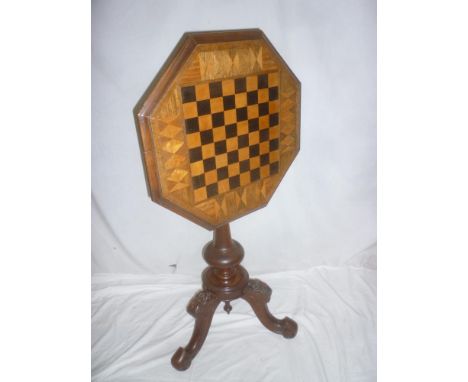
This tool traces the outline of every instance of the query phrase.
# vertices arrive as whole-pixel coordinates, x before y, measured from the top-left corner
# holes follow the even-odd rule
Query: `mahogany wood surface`
[[[297,323],[288,317],[281,319],[274,317],[270,312],[267,305],[270,299],[272,291],[267,284],[257,279],[250,279],[247,271],[240,264],[244,255],[244,251],[241,245],[231,238],[229,223],[214,230],[213,240],[206,244],[203,250],[203,256],[209,265],[202,274],[203,288],[194,295],[187,306],[187,312],[195,318],[195,323],[192,335],[186,346],[178,348],[171,359],[172,367],[182,371],[190,367],[192,361],[200,350],[207,336],[217,306],[222,302],[224,303],[224,310],[229,314],[232,309],[230,301],[241,298],[248,302],[261,323],[269,330],[286,338],[294,338],[298,329]]]

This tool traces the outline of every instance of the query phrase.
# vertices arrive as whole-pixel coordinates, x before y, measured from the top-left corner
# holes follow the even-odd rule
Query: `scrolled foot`
[[[185,350],[184,348],[180,347],[179,347],[177,351],[174,354],[171,359],[171,363],[174,368],[180,371],[183,371],[189,368],[191,364],[192,359]]]
[[[187,310],[195,319],[195,323],[191,339],[185,347],[179,347],[172,357],[171,359],[171,363],[175,369],[182,371],[190,367],[192,361],[201,348],[206,338],[216,308],[221,301],[211,292],[202,290],[196,293],[192,298],[187,306]]]
[[[294,338],[296,335],[298,330],[298,326],[296,322],[288,317],[286,317],[282,320],[282,334],[284,338]]]
[[[298,327],[297,323],[288,317],[281,319],[274,317],[270,312],[267,305],[271,296],[271,288],[265,283],[257,279],[251,279],[243,292],[242,298],[250,304],[256,315],[264,326],[271,331],[282,335],[286,338],[293,338],[297,333]]]

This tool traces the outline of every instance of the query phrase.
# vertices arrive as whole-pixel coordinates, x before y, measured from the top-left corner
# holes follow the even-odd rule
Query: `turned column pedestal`
[[[192,297],[187,307],[187,312],[195,318],[195,324],[192,336],[185,347],[180,347],[174,354],[171,360],[173,367],[179,370],[185,370],[190,366],[191,362],[200,350],[206,338],[216,309],[220,303],[224,303],[224,310],[229,314],[232,309],[230,301],[241,298],[249,303],[257,317],[266,328],[287,338],[293,338],[297,332],[297,323],[288,317],[279,320],[271,314],[267,306],[272,292],[268,285],[257,279],[250,279],[247,271],[240,264],[244,256],[244,251],[241,245],[231,238],[229,223],[214,230],[213,240],[206,244],[203,250],[203,257],[209,265],[202,273],[202,282],[203,288]]]

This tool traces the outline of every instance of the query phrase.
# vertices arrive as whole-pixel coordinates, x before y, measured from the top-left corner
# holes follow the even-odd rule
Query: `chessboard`
[[[195,202],[199,202],[278,173],[280,156],[279,147],[280,132],[279,127],[279,72],[270,72],[234,78],[184,85],[180,87],[187,146],[188,146],[191,177]]]

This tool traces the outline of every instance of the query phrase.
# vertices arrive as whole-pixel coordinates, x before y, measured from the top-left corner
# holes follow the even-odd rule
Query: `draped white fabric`
[[[93,381],[375,381],[375,251],[376,231],[375,100],[376,48],[375,1],[369,0],[251,1],[154,1],[94,0],[92,18],[92,194],[93,326]],[[181,373],[173,370],[168,362],[173,351],[188,340],[194,320],[183,309],[199,285],[199,274],[205,266],[200,254],[202,246],[211,238],[211,233],[151,202],[147,195],[132,109],[184,31],[245,28],[260,26],[302,82],[302,119],[301,152],[267,207],[231,224],[232,235],[245,247],[246,255],[243,263],[253,276],[259,275],[274,288],[270,307],[274,314],[291,316],[299,322],[299,334],[294,340],[287,340],[264,329],[244,302],[235,302],[229,317],[219,308],[206,343],[188,371]]]

